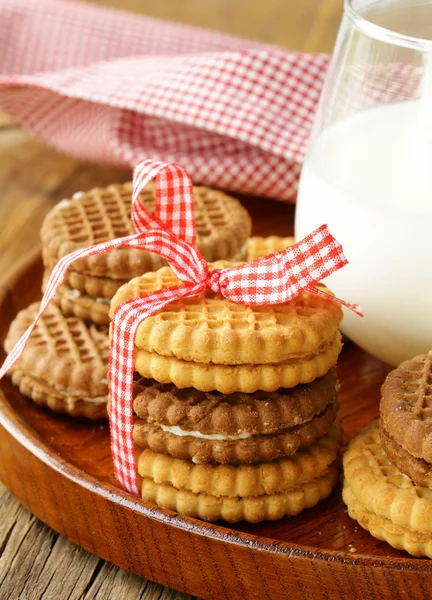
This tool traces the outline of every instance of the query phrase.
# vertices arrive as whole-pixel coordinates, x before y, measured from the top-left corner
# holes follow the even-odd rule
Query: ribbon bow
[[[74,251],[59,260],[50,277],[36,319],[19,340],[0,369],[0,380],[19,358],[36,323],[62,283],[69,266],[78,259],[124,247],[140,249],[155,253],[166,259],[177,276],[183,283],[177,286],[164,289],[125,302],[118,307],[113,315],[109,365],[110,415],[111,446],[115,472],[118,481],[132,494],[139,495],[133,439],[133,385],[135,337],[138,326],[144,319],[161,310],[168,304],[181,298],[197,296],[209,288],[234,302],[252,305],[286,303],[306,290],[349,307],[361,315],[358,305],[348,303],[317,288],[316,283],[347,264],[342,247],[328,230],[327,225],[323,225],[299,242],[286,249],[235,267],[209,271],[207,263],[195,245],[196,235],[192,181],[184,169],[178,165],[144,160],[134,168],[131,219],[138,233]],[[150,214],[139,201],[140,192],[156,177],[156,201],[155,214]]]

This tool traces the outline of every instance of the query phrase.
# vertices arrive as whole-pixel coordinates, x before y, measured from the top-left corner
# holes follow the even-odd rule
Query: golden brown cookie
[[[267,255],[277,251],[283,250],[295,243],[294,237],[288,237],[272,236],[264,237],[254,236],[248,240],[246,248],[246,259],[248,262]]]
[[[44,262],[47,268],[52,268],[53,262],[75,250],[112,239],[135,234],[130,218],[132,182],[77,193],[71,200],[64,200],[51,210],[45,219],[41,231]],[[251,220],[249,215],[237,200],[221,192],[204,187],[194,187],[196,224],[198,233],[197,246],[208,260],[230,259],[238,254],[245,245],[251,231]],[[166,264],[160,256],[136,249],[123,248],[111,252],[81,259],[73,264],[73,270],[91,275],[115,279],[127,280],[148,271],[156,270]],[[150,212],[154,212],[155,198],[155,186],[151,183],[141,194],[140,199],[142,203]]]
[[[389,374],[382,388],[382,396],[380,406],[380,413],[383,426],[399,446],[414,457],[432,463],[432,352],[426,355],[421,355],[404,362]]]
[[[388,458],[399,470],[410,478],[416,485],[432,488],[432,465],[424,460],[416,458],[407,452],[403,447],[396,443],[395,439],[383,428],[382,421],[380,424],[380,437],[382,446]]]
[[[387,519],[394,525],[408,529],[413,532],[424,534],[432,534],[432,492],[429,488],[417,486],[395,466],[390,461],[381,446],[378,421],[376,420],[361,430],[349,444],[343,459],[345,485],[349,487],[357,500],[369,511],[381,518]]]
[[[388,519],[377,515],[369,510],[360,502],[357,499],[349,486],[344,485],[343,492],[343,499],[348,508],[348,513],[350,517],[358,522],[362,528],[370,532],[373,537],[386,542],[393,547],[399,550],[404,550],[414,556],[425,556],[432,558],[432,533],[421,533],[395,524]]]
[[[143,478],[141,490],[143,499],[147,501],[190,517],[199,518],[210,522],[221,520],[231,523],[246,521],[253,523],[257,523],[264,520],[276,520],[286,516],[293,516],[298,514],[306,508],[314,507],[319,501],[329,496],[339,477],[336,463],[333,463],[322,476],[306,483],[294,490],[279,494],[242,497],[219,497],[201,493],[196,494],[183,489],[178,489],[167,483],[158,484],[148,477]]]
[[[275,364],[231,365],[207,364],[180,360],[176,358],[170,358],[142,350],[137,350],[135,356],[135,368],[142,377],[154,379],[162,383],[173,383],[179,388],[193,387],[198,390],[206,392],[216,390],[227,395],[235,392],[252,393],[258,390],[267,391],[274,391],[280,388],[290,388],[300,384],[309,383],[325,374],[336,365],[338,357],[342,348],[341,335],[337,330],[332,339],[319,349],[318,353],[290,359]]]
[[[337,404],[331,403],[319,414],[301,425],[281,430],[272,434],[262,435],[255,435],[244,433],[228,436],[224,434],[201,434],[195,431],[185,431],[176,426],[168,426],[149,423],[140,419],[135,419],[134,432],[134,441],[140,448],[148,448],[159,453],[167,454],[173,457],[190,460],[195,463],[215,463],[228,464],[251,463],[266,460],[272,460],[293,454],[298,450],[311,444],[329,432],[337,416]]]
[[[285,304],[266,306],[247,306],[234,303],[207,289],[201,296],[174,301],[158,313],[147,318],[139,326],[136,338],[136,346],[147,354],[205,364],[232,365],[260,365],[278,363],[290,359],[304,358],[321,352],[325,346],[331,344],[342,317],[342,311],[339,304],[310,293],[304,293]],[[111,303],[111,315],[120,303],[154,291],[177,285],[179,281],[170,268],[166,267],[154,273],[147,273],[132,280],[118,290]],[[221,261],[210,265],[210,269],[230,267],[230,263]],[[317,373],[302,382],[309,381],[325,373],[334,363],[327,365],[326,371]]]
[[[107,378],[109,345],[107,328],[86,325],[81,319],[65,317],[55,304],[50,304],[38,322],[29,339],[21,356],[12,369],[13,381],[27,395],[34,398],[38,404],[44,403],[48,406],[55,407],[56,412],[67,412],[75,416],[87,416],[91,418],[98,418],[106,415],[106,404],[108,400],[108,382]],[[39,309],[39,303],[35,303],[18,313],[12,323],[5,341],[6,352],[10,352],[15,344],[34,320]]]
[[[339,423],[334,423],[329,433],[313,444],[293,454],[288,458],[251,465],[241,464],[236,466],[230,465],[194,464],[187,460],[178,459],[146,449],[140,455],[138,462],[138,471],[140,476],[150,478],[157,484],[167,483],[178,489],[185,489],[196,494],[203,493],[218,497],[247,497],[281,493],[294,490],[307,483],[323,475],[338,457],[342,435],[342,431]]]

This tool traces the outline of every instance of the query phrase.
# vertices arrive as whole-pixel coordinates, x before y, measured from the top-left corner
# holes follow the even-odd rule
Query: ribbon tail
[[[336,302],[354,311],[358,316],[363,317],[364,316],[362,311],[360,305],[355,303],[351,303],[337,297],[316,287],[316,284],[309,284],[305,289],[310,292],[323,298],[330,301]]]
[[[168,288],[126,302],[117,307],[112,319],[109,364],[110,409],[109,413],[111,437],[111,448],[116,478],[122,486],[134,495],[139,496],[138,482],[133,437],[133,385],[135,338],[140,323],[146,318],[161,310],[168,304],[185,296],[192,297],[200,294],[205,287],[205,283],[193,284],[188,283],[176,287]]]

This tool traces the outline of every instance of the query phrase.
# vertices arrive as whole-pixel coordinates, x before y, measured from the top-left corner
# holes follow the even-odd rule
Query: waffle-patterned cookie
[[[389,374],[382,388],[382,397],[380,405],[381,420],[386,431],[390,433],[395,442],[410,454],[432,464],[432,351],[426,355],[421,355],[404,362]]]
[[[337,416],[337,404],[330,403],[324,411],[309,421],[295,427],[284,429],[272,434],[264,435],[241,434],[230,436],[221,434],[205,435],[192,431],[185,431],[176,426],[171,427],[162,425],[152,424],[137,418],[134,427],[134,441],[140,448],[149,448],[158,453],[166,454],[180,459],[191,460],[196,464],[207,463],[234,464],[273,460],[294,454],[301,448],[308,446],[329,432]]]
[[[342,317],[342,310],[338,304],[309,293],[305,293],[285,304],[266,306],[247,306],[234,303],[208,290],[199,296],[175,301],[156,314],[145,319],[139,326],[136,338],[136,345],[139,349],[165,357],[173,357],[186,361],[224,365],[260,365],[304,357],[321,351],[333,338]],[[179,280],[168,266],[153,273],[146,273],[141,277],[135,278],[118,290],[111,303],[111,313],[123,302],[151,292],[179,284]],[[221,261],[209,266],[213,268],[223,268],[231,265],[227,262]]]
[[[48,268],[52,268],[52,262],[77,249],[116,238],[135,234],[130,218],[132,183],[127,183],[103,188],[96,188],[88,192],[75,194],[73,198],[59,203],[45,218],[41,231],[44,263]],[[230,259],[241,251],[250,235],[251,229],[251,220],[247,212],[236,199],[230,197],[222,192],[203,187],[194,187],[196,214],[196,223],[198,235],[197,245],[208,261]],[[161,257],[141,250],[123,248],[107,253],[81,259],[74,263],[73,270],[91,275],[125,280],[149,271],[157,270],[166,263]],[[154,212],[155,198],[155,185],[150,185],[141,193],[140,200],[149,211]]]
[[[274,364],[230,365],[207,364],[181,360],[167,357],[141,350],[137,350],[135,354],[135,370],[144,377],[154,379],[161,383],[173,383],[179,388],[193,387],[198,390],[206,392],[215,390],[224,394],[231,394],[236,392],[253,393],[259,390],[271,392],[281,388],[290,388],[300,384],[309,383],[327,373],[331,368],[335,366],[342,347],[341,336],[338,330],[331,340],[316,353],[299,358],[294,358]]]
[[[55,304],[50,304],[37,324],[20,358],[13,369],[15,383],[38,403],[42,402],[45,394],[47,406],[56,401],[56,411],[61,411],[61,398],[64,397],[64,411],[75,415],[74,406],[79,406],[79,416],[83,415],[81,399],[90,405],[88,416],[93,416],[95,403],[99,404],[101,409],[108,399],[108,383],[107,378],[109,345],[107,328],[86,325],[81,319],[65,317]],[[39,309],[39,303],[35,303],[20,312],[12,323],[5,342],[6,353],[11,351],[14,345],[34,320]],[[106,415],[106,406],[102,416]]]
[[[161,384],[151,380],[142,380],[136,384],[136,396],[134,400],[134,409],[137,416],[151,423],[168,426],[177,426],[184,430],[193,430],[205,435],[212,434],[237,435],[245,433],[254,435],[261,434],[270,434],[305,423],[324,410],[328,404],[334,402],[339,387],[336,373],[333,368],[325,375],[306,385],[300,385],[290,389],[281,389],[275,392],[266,392],[258,391],[253,394],[236,393],[228,395],[215,392],[205,393],[192,388],[178,389],[172,384]]]
[[[349,486],[356,499],[369,511],[381,518],[387,519],[394,525],[405,528],[411,531],[426,534],[432,534],[432,491],[428,488],[417,486],[396,467],[390,462],[381,445],[377,419],[361,430],[355,438],[351,441],[343,458],[345,485]]]
[[[386,542],[393,547],[399,550],[405,550],[410,554],[416,556],[426,556],[432,559],[432,534],[415,532],[403,527],[394,524],[388,519],[378,516],[374,513],[366,509],[364,505],[358,501],[349,486],[345,485],[343,489],[343,499],[348,508],[348,513],[351,518],[356,520],[364,529],[370,532],[373,537]]]
[[[306,509],[314,506],[321,500],[329,496],[339,477],[337,468],[334,462],[322,476],[307,483],[295,490],[279,494],[244,497],[218,497],[202,493],[196,494],[186,490],[179,490],[168,483],[158,484],[148,477],[143,478],[141,490],[143,499],[163,507],[194,518],[199,518],[211,522],[222,520],[231,523],[245,521],[256,523],[266,520],[276,520],[286,516],[294,516]]]
[[[381,421],[380,426],[380,437],[382,446],[388,458],[400,471],[406,475],[417,485],[427,487],[432,489],[432,464],[422,459],[418,459],[409,453],[401,446],[393,438],[384,428]]]
[[[294,237],[286,237],[272,236],[264,237],[254,236],[248,240],[246,248],[246,260],[251,261],[257,258],[263,257],[277,251],[283,250],[295,243]]]
[[[182,460],[148,450],[142,452],[138,461],[138,471],[140,476],[150,478],[157,484],[167,483],[178,489],[185,489],[196,494],[203,493],[218,497],[247,497],[281,493],[293,490],[323,475],[331,464],[337,459],[342,436],[342,431],[339,423],[335,423],[329,434],[308,447],[297,452],[288,458],[256,464],[241,464],[237,466],[230,465],[194,464],[186,460]]]

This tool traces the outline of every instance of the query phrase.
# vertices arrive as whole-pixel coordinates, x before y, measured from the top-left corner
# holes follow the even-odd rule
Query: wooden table
[[[57,600],[76,599],[161,600],[186,598],[186,596],[130,574],[80,549],[51,530],[20,506],[0,483],[0,599]],[[39,246],[39,228],[44,216],[56,202],[78,191],[130,179],[130,170],[93,165],[59,154],[11,123],[7,116],[0,114],[0,284],[7,270],[29,251]],[[342,0],[180,0],[106,0],[99,3],[225,31],[305,51],[331,52],[342,12]],[[250,200],[247,204],[255,219],[255,232],[259,233],[263,225],[259,203]],[[293,208],[276,204],[272,208],[287,219],[287,228],[292,227]]]

